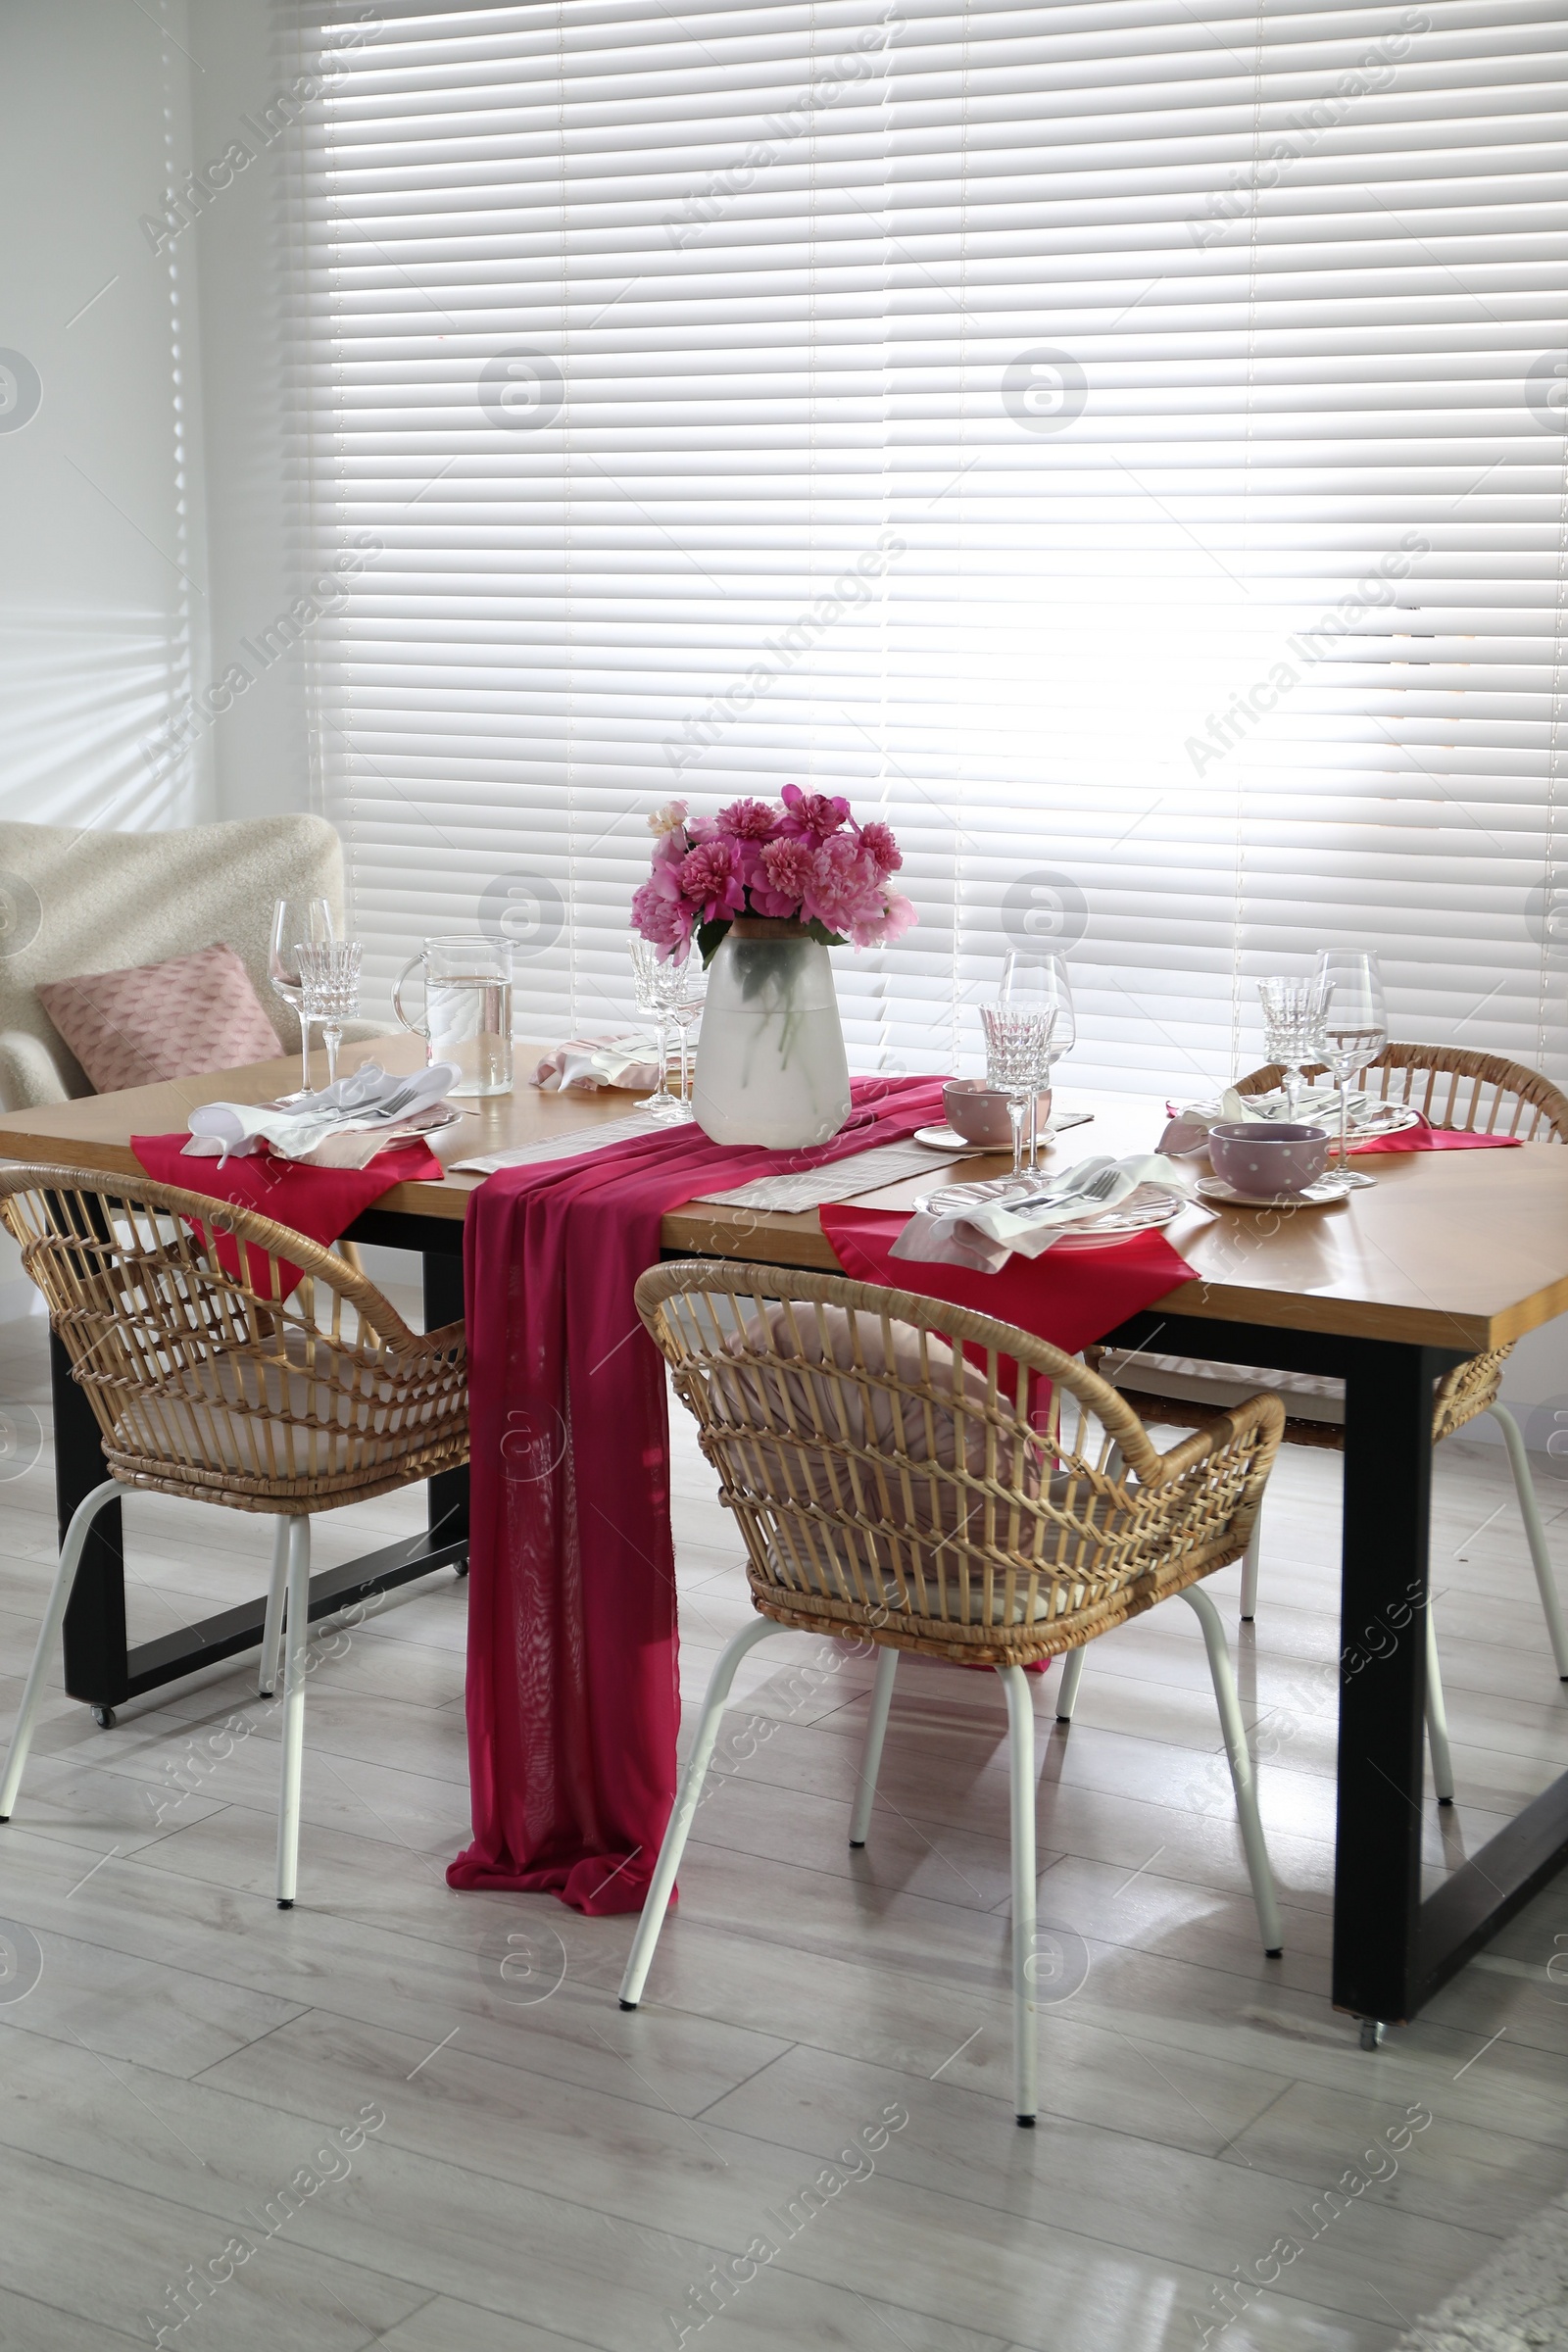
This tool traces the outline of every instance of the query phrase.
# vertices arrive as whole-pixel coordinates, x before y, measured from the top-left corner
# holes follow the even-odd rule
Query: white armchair
[[[239,955],[287,1050],[299,1046],[298,1020],[270,990],[267,968],[271,910],[279,896],[324,896],[343,919],[342,848],[335,830],[320,817],[299,814],[171,831],[130,834],[0,822],[0,1108],[18,1109],[91,1094],[92,1086],[49,1020],[35,992],[39,983],[168,959],[223,941]],[[346,1035],[378,1035],[377,1023],[348,1024]]]

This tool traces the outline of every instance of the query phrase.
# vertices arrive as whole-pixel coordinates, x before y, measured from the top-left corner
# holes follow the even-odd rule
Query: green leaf
[[[697,927],[696,937],[704,969],[709,967],[717,949],[730,928],[729,918],[723,918],[702,923]]]
[[[812,939],[827,947],[847,944],[846,937],[831,931],[819,919],[813,918],[805,925],[805,929]]]

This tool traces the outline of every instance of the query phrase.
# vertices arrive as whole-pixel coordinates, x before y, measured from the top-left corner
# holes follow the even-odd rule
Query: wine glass
[[[1317,1058],[1321,1004],[1320,985],[1314,980],[1271,976],[1258,982],[1265,1026],[1265,1050],[1268,1059],[1282,1066],[1289,1120],[1296,1121],[1297,1105],[1306,1067]]]
[[[700,956],[689,951],[678,962],[666,967],[673,972],[669,1004],[670,1015],[676,1028],[679,1053],[679,1086],[680,1117],[689,1120],[694,1117],[688,1092],[689,1031],[702,1009],[706,999],[707,975]]]
[[[1051,953],[1037,955],[1010,949],[1004,959],[1000,1003],[1018,1010],[1036,1010],[1053,1015],[1044,1086],[1053,1086],[1055,1062],[1071,1052],[1076,1040],[1076,1018],[1067,964],[1060,956]],[[1029,1163],[1032,1170],[1039,1165],[1038,1096],[1029,1104]]]
[[[1339,1181],[1348,1189],[1368,1187],[1376,1181],[1370,1174],[1348,1169],[1348,1091],[1350,1080],[1373,1062],[1387,1041],[1387,1015],[1377,954],[1320,952],[1314,976],[1321,998],[1315,1052],[1334,1077],[1339,1094],[1340,1113]]]
[[[1023,1176],[1023,1115],[1049,1075],[1055,1011],[1034,1007],[1018,1008],[1010,1001],[979,1007],[987,1046],[987,1086],[1005,1093],[1012,1135],[1012,1177]]]
[[[269,955],[269,975],[272,991],[295,1011],[300,1023],[302,1057],[302,1092],[310,1092],[310,1019],[303,1010],[303,990],[295,943],[330,944],[335,934],[330,903],[323,897],[296,899],[280,898],[275,903],[271,920]]]
[[[358,1014],[362,944],[356,941],[295,942],[294,952],[302,987],[302,1021],[320,1021],[327,1061],[327,1088],[335,1084],[343,1021]]]
[[[662,958],[657,944],[636,936],[628,942],[634,969],[635,1000],[638,1011],[656,1021],[659,1044],[659,1080],[653,1095],[639,1100],[637,1106],[664,1120],[678,1120],[690,1115],[685,1104],[667,1090],[669,1033],[677,983],[673,975],[676,968]]]

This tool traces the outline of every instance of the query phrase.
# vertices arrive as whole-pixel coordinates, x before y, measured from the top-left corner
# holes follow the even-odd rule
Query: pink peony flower
[[[779,811],[770,805],[752,799],[739,799],[718,813],[716,824],[719,833],[735,839],[756,843],[764,843],[771,839],[779,822]]]
[[[783,787],[784,812],[779,824],[782,834],[822,842],[839,831],[850,816],[849,804],[843,798],[805,793],[793,783]]]
[[[861,854],[853,835],[840,833],[821,843],[815,853],[811,882],[803,897],[806,918],[820,920],[828,929],[848,935],[855,924],[871,922],[883,914],[885,894],[874,861]]]
[[[916,908],[907,898],[896,893],[888,893],[881,915],[852,922],[849,933],[856,949],[891,946],[917,921]]]
[[[642,937],[662,948],[666,961],[671,954],[688,948],[694,927],[692,906],[679,896],[679,885],[668,865],[656,868],[654,875],[635,892],[632,903],[632,925]]]
[[[898,870],[902,865],[902,856],[891,828],[879,820],[873,820],[859,827],[859,840],[861,848],[870,856],[881,873],[885,875]]]
[[[719,836],[703,842],[688,852],[679,868],[680,889],[687,902],[699,908],[703,922],[734,916],[744,910],[745,889],[737,844]]]
[[[794,914],[814,881],[816,860],[814,852],[807,842],[798,838],[783,838],[769,843],[761,851],[760,861],[765,888],[781,902],[782,912]]]

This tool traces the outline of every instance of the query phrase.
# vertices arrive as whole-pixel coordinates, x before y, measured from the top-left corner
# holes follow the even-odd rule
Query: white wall
[[[213,669],[220,676],[300,592],[291,575],[297,514],[285,462],[286,419],[284,292],[287,234],[284,139],[273,128],[285,119],[275,104],[300,70],[279,27],[283,13],[263,0],[189,0],[190,47],[202,70],[194,71],[189,163],[201,171],[238,146],[251,156],[212,198],[181,241],[195,241],[202,293],[201,343],[205,403]],[[235,819],[312,807],[304,696],[306,649],[297,643],[253,682],[211,730],[214,782],[220,813]]]
[[[24,424],[8,378],[0,429],[0,689],[5,716],[0,813],[28,820],[144,828],[198,821],[218,812],[211,763],[201,746],[162,772],[145,751],[174,701],[205,686],[209,617],[194,256],[153,253],[138,224],[188,143],[189,63],[175,44],[185,38],[183,0],[152,1],[165,30],[125,0],[70,0],[70,6],[0,3],[0,178],[6,223],[0,342],[35,369],[41,397]]]

